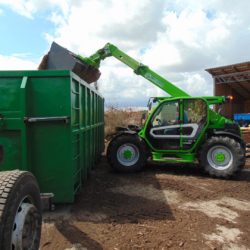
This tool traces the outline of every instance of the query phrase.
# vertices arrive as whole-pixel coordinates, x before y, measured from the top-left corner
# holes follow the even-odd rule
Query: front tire
[[[146,147],[144,141],[141,139],[136,135],[128,135],[124,134],[116,137],[111,141],[108,147],[107,152],[107,158],[112,168],[113,169],[120,172],[135,172],[139,171],[145,166],[147,158]]]
[[[34,176],[30,172],[15,170],[17,171],[6,171],[0,172],[0,249],[22,249],[37,250],[39,247],[41,231],[41,225],[42,221],[40,193],[38,185]]]
[[[199,161],[201,166],[204,170],[207,173],[211,176],[216,177],[228,178],[234,175],[238,171],[243,167],[240,167],[244,164],[245,156],[244,151],[241,146],[240,143],[233,139],[228,137],[219,136],[217,137],[213,136],[206,141],[201,148],[199,157]]]

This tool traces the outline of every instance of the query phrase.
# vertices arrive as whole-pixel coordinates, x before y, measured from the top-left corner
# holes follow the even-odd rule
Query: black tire
[[[239,167],[239,170],[237,171],[242,171],[240,170],[244,169],[246,162],[246,147],[243,146],[245,145],[241,145],[242,151],[244,156]]]
[[[139,171],[145,166],[147,158],[147,152],[145,142],[136,135],[123,134],[123,135],[118,136],[116,137],[109,143],[107,151],[107,157],[108,161],[112,168],[113,169],[119,172],[135,172]],[[129,159],[125,159],[125,157],[121,156],[121,154],[125,154],[126,149],[132,151],[132,157]]]
[[[232,176],[237,172],[240,171],[245,161],[245,153],[240,143],[232,138],[220,136],[213,136],[206,141],[202,146],[200,150],[199,159],[200,164],[204,171],[210,175],[210,176],[222,178],[228,178]]]
[[[41,230],[42,217],[41,210],[41,201],[39,188],[35,178],[30,172],[16,170],[14,171],[6,171],[0,172],[0,249],[4,250],[15,249],[24,249],[35,250],[39,249]]]

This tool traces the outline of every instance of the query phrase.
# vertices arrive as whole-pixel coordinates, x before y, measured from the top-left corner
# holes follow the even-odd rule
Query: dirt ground
[[[143,172],[132,174],[116,174],[111,171],[104,158],[91,174],[91,179],[86,183],[74,204],[57,206],[54,212],[45,213],[40,248],[41,250],[72,249],[159,249],[226,249],[241,250],[250,249],[250,158],[248,161],[246,169],[231,180],[212,179],[201,173],[197,167],[192,166],[159,165],[149,164]]]

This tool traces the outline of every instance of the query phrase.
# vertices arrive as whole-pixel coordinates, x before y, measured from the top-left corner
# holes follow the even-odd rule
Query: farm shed
[[[242,128],[243,136],[246,142],[250,144],[250,130],[249,126],[250,122],[250,61],[249,61],[236,64],[223,66],[214,68],[206,69],[212,76],[214,80],[214,95],[221,96],[219,95],[230,96],[234,97],[232,101],[223,105],[223,108],[220,113],[229,118],[237,120],[241,126],[248,126],[248,128]],[[216,110],[220,109],[217,105]]]

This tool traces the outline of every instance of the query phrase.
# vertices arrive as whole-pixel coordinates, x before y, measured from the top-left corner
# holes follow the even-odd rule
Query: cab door
[[[183,150],[186,150],[191,149],[194,144],[202,135],[204,131],[208,121],[208,107],[207,102],[203,99],[195,98],[189,99],[183,99],[182,102],[182,110],[183,110],[182,114],[183,118],[182,120],[181,141],[181,145]]]
[[[158,106],[157,110],[155,111],[148,124],[146,131],[147,138],[149,139],[150,143],[155,149],[160,150],[175,150],[180,149],[180,132],[181,128],[179,111],[180,107],[180,100],[176,100],[174,101],[167,101]]]
[[[146,129],[146,135],[151,145],[157,150],[187,150],[192,147],[203,130],[207,122],[207,106],[206,102],[202,99],[193,99],[183,99],[172,101],[167,101],[162,103],[157,109],[152,116],[150,120]]]

